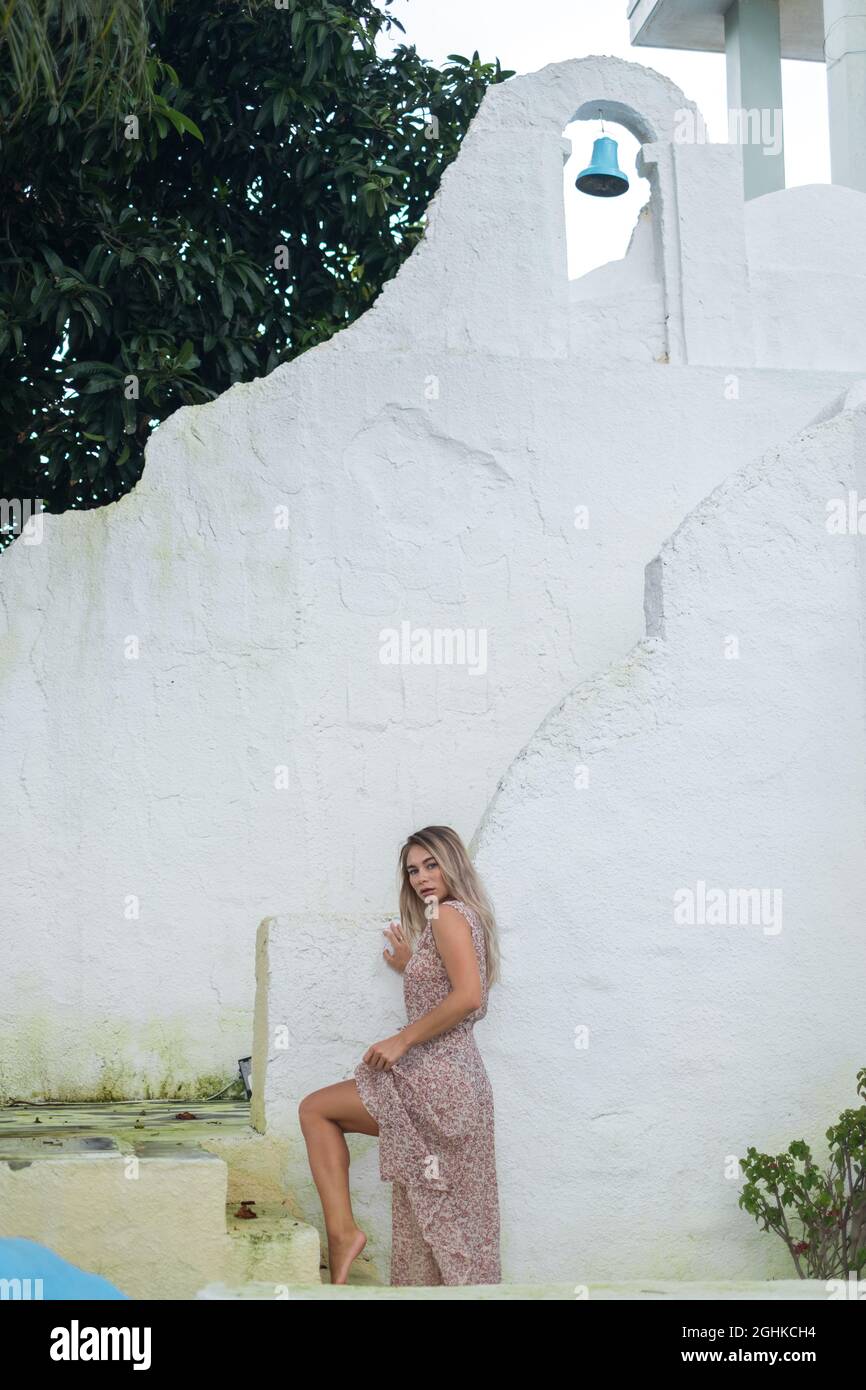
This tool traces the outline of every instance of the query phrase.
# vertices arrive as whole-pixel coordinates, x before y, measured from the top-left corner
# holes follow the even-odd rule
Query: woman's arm
[[[431,922],[434,939],[452,986],[451,992],[440,1004],[401,1030],[409,1046],[426,1041],[452,1028],[468,1015],[480,1007],[482,999],[481,980],[470,926],[463,914],[453,907],[440,904],[437,915]]]

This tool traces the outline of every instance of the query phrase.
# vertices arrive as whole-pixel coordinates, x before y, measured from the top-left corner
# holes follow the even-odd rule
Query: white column
[[[734,0],[724,15],[727,65],[727,97],[729,113],[729,139],[742,144],[745,198],[749,199],[785,187],[784,153],[782,134],[782,96],[779,0]]]
[[[866,0],[824,0],[825,56],[827,75],[832,181],[866,192]]]

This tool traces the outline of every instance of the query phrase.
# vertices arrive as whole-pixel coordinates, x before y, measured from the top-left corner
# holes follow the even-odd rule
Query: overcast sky
[[[420,55],[439,65],[450,52],[470,56],[476,48],[482,60],[500,59],[503,67],[531,73],[551,62],[593,54],[610,54],[648,66],[669,76],[703,112],[710,141],[727,140],[727,110],[724,56],[630,46],[626,0],[544,0],[544,4],[528,4],[518,0],[397,0],[389,9],[405,25],[405,37],[395,30],[385,46],[398,42],[414,43]],[[593,140],[601,132],[597,121],[574,123],[566,133],[573,138],[576,152],[566,167],[565,205],[569,247],[569,275],[575,276],[624,254],[639,210],[649,196],[649,184],[635,172],[636,141],[629,133],[605,123],[605,130],[619,140],[619,164],[633,182],[627,194],[615,199],[590,198],[575,191],[574,177],[590,160]],[[830,182],[825,68],[822,64],[782,61],[786,175],[787,186]]]

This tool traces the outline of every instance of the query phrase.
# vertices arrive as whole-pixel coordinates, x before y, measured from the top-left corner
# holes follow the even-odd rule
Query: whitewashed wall
[[[736,1162],[750,1145],[773,1154],[804,1137],[823,1163],[826,1128],[856,1102],[856,1073],[866,1062],[864,920],[866,916],[866,832],[863,649],[865,506],[861,534],[827,532],[828,503],[866,497],[866,379],[851,406],[731,477],[689,515],[647,570],[647,637],[626,655],[571,691],[514,762],[475,839],[475,860],[499,904],[507,981],[489,1012],[487,1059],[495,1094],[509,1277],[600,1279],[647,1275],[680,1279],[790,1277],[790,1257],[779,1239],[764,1235],[736,1203],[743,1184]]]
[[[310,1172],[305,1142],[298,1121],[298,1101],[323,1084],[348,1079],[370,1044],[396,1032],[406,1022],[402,977],[381,959],[389,916],[366,922],[362,931],[355,915],[286,911],[263,920],[258,929],[256,958],[257,979],[252,1076],[252,1125],[279,1143],[286,1185],[302,1218],[317,1226],[325,1251],[326,1235],[318,1194]],[[392,1187],[379,1179],[378,1140],[368,1136],[348,1135],[353,1216],[369,1236],[365,1253],[379,1282],[389,1283]],[[481,1047],[486,1046],[483,1021],[476,1036]]]
[[[743,1184],[737,1162],[751,1145],[773,1153],[804,1137],[823,1161],[825,1129],[856,1101],[855,1075],[866,1060],[864,1024],[866,879],[863,536],[848,526],[850,496],[866,497],[866,378],[827,418],[725,481],[685,519],[646,571],[647,636],[626,655],[574,689],[548,717],[506,775],[472,847],[499,909],[505,975],[476,1034],[494,1087],[504,1280],[591,1281],[637,1277],[691,1279],[789,1276],[790,1256],[736,1205]],[[259,928],[255,1123],[285,1140],[287,1177],[303,1211],[322,1226],[296,1115],[298,1096],[347,1074],[369,1044],[397,1029],[401,1020],[401,984],[351,919],[285,912]],[[384,1280],[389,1272],[390,1189],[379,1181],[376,1140],[351,1137],[353,1208]],[[839,502],[847,521],[841,534],[828,530],[828,504]]]
[[[381,916],[394,912],[393,867],[399,842],[417,825],[444,820],[470,838],[509,766],[568,692],[626,654],[643,635],[643,568],[690,509],[724,478],[803,426],[866,365],[866,288],[860,256],[866,230],[866,196],[833,188],[776,194],[742,207],[736,149],[671,144],[674,118],[686,99],[668,80],[639,65],[598,57],[556,65],[491,90],[430,208],[429,234],[369,312],[349,329],[263,380],[233,388],[212,404],[179,411],[155,432],[138,488],[109,508],[45,518],[42,545],[15,544],[0,563],[0,748],[6,881],[0,1009],[0,1090],[16,1096],[120,1096],[217,1086],[251,1046],[256,924],[271,912],[348,916],[377,956]],[[562,130],[577,113],[595,115],[599,107],[637,132],[654,195],[625,260],[568,288],[562,198]],[[379,631],[402,624],[486,631],[488,669],[379,663]],[[540,880],[492,888],[512,932],[527,890],[544,896],[554,863]],[[322,942],[322,991],[330,989],[337,937]],[[489,1048],[509,1019],[491,1014],[482,1042]],[[774,263],[775,239],[797,249],[796,263]],[[355,1036],[346,1034],[344,1076],[358,1060]],[[573,527],[576,506],[589,507],[589,531]],[[823,278],[812,299],[802,287],[815,270]],[[382,1034],[371,999],[368,1042]],[[585,216],[604,216],[604,206],[586,200]],[[314,1030],[317,1002],[300,1000]],[[323,1066],[313,1084],[339,1079]]]

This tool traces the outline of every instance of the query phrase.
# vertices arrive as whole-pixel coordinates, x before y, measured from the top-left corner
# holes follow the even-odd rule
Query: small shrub
[[[799,1277],[814,1279],[847,1278],[851,1272],[859,1276],[866,1263],[866,1103],[858,1109],[844,1110],[838,1123],[825,1132],[830,1145],[830,1165],[823,1173],[813,1160],[809,1146],[801,1139],[792,1141],[786,1152],[771,1156],[750,1147],[740,1165],[747,1180],[739,1199],[739,1205],[754,1216],[764,1230],[774,1230],[789,1248]],[[857,1093],[866,1101],[866,1067],[857,1073]]]

